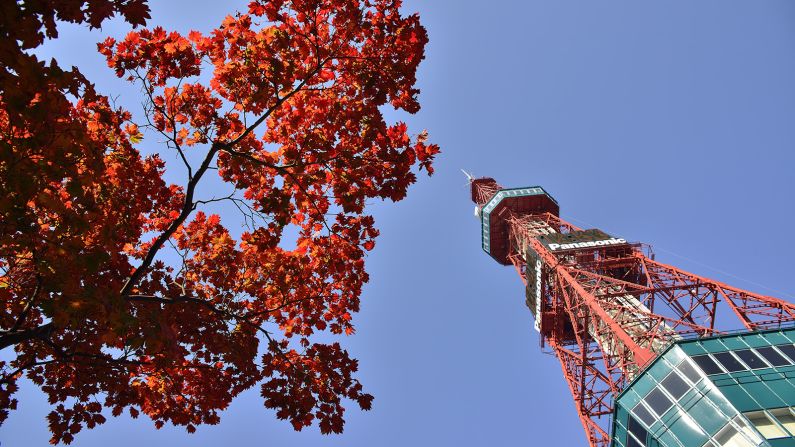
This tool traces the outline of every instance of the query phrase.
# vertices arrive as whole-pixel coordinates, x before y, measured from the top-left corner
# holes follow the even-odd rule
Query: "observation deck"
[[[496,191],[487,200],[476,207],[476,214],[481,220],[482,249],[498,262],[504,265],[511,265],[508,255],[510,251],[508,234],[509,230],[509,225],[506,219],[510,213],[521,214],[535,214],[548,213],[559,216],[559,206],[556,200],[540,186],[517,188],[500,188],[494,183],[488,183],[481,181],[490,179],[479,179],[472,182],[472,196],[475,201],[478,196],[483,197],[483,192],[495,187]]]

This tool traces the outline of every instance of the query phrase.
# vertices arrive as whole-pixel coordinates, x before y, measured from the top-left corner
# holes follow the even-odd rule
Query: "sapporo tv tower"
[[[471,179],[471,196],[482,224],[482,249],[498,262],[515,268],[526,288],[526,300],[543,348],[551,350],[559,360],[590,447],[676,446],[681,447],[795,446],[795,304],[746,291],[655,261],[648,246],[594,229],[581,229],[559,218],[559,204],[541,187],[503,188],[490,178]]]

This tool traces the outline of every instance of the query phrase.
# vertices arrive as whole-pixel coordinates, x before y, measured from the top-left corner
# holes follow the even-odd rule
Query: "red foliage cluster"
[[[428,143],[425,131],[412,138],[404,123],[386,124],[380,109],[387,105],[413,113],[419,109],[415,74],[428,38],[416,15],[402,16],[396,0],[265,0],[251,2],[248,13],[226,17],[220,27],[205,35],[195,31],[186,36],[159,28],[131,32],[123,41],[107,40],[98,46],[116,73],[143,87],[147,125],[134,125],[128,112],[113,109],[76,71],[68,75],[42,63],[34,83],[19,89],[26,69],[7,65],[0,75],[0,301],[0,348],[14,347],[15,360],[0,363],[0,422],[15,405],[16,382],[24,373],[57,404],[49,417],[54,442],[70,443],[78,430],[104,423],[103,409],[150,417],[158,428],[168,421],[194,431],[197,424],[219,422],[219,414],[237,394],[259,383],[265,405],[299,430],[317,420],[323,434],[343,430],[343,398],[369,410],[372,400],[354,376],[358,365],[339,343],[316,342],[317,334],[353,334],[351,314],[358,311],[362,286],[367,280],[364,252],[373,249],[378,232],[364,206],[369,198],[401,200],[415,179],[414,167],[431,171],[438,146]],[[0,64],[13,52],[32,58],[25,51],[55,34],[55,19],[95,25],[118,12],[135,26],[149,16],[143,0],[33,2],[38,10],[13,2],[0,7],[3,46],[9,35],[18,47],[0,48]],[[185,185],[167,185],[162,178],[165,167],[159,156],[142,157],[133,146],[143,138],[142,130],[155,133],[184,164]],[[235,237],[217,216],[201,211],[212,202],[228,202],[238,209],[248,230]],[[214,171],[231,192],[221,197],[200,197],[197,187]],[[285,248],[281,238],[288,227],[298,232],[295,248]],[[25,24],[15,36],[10,29],[14,17]]]

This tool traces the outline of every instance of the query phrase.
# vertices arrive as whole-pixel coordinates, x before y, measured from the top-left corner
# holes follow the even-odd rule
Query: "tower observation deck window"
[[[795,436],[795,415],[793,415],[793,408],[779,408],[769,410],[769,412],[791,435]]]
[[[715,438],[715,441],[718,446],[725,447],[750,447],[751,445],[732,425],[728,425],[718,433]]]
[[[656,419],[654,415],[653,416],[641,401],[633,408],[632,413],[644,422],[647,426],[651,426],[655,421]]]
[[[744,349],[742,350],[738,350],[733,352],[751,369],[757,369],[766,368],[769,366],[755,353],[749,349]]]
[[[703,447],[755,447],[762,442],[758,435],[744,422],[740,416],[736,416],[732,421],[719,431],[712,440],[705,443]]]
[[[644,400],[652,409],[656,414],[660,416],[664,415],[667,410],[670,409],[673,404],[669,398],[665,396],[663,392],[656,388],[648,394]]]
[[[771,365],[776,366],[783,366],[788,365],[791,363],[786,359],[774,348],[770,346],[756,348],[756,351],[764,357]]]
[[[630,415],[628,422],[628,431],[632,436],[628,434],[627,439],[627,447],[643,447],[646,443],[647,434],[647,430],[635,419]]]
[[[747,368],[741,363],[729,352],[721,352],[719,353],[714,353],[713,355],[728,372],[734,372],[741,371]]]
[[[795,346],[789,344],[787,345],[781,345],[777,346],[779,350],[785,354],[787,356],[793,361],[795,361]]]
[[[693,383],[697,383],[701,377],[701,375],[686,359],[679,364],[677,368],[683,375]]]
[[[759,432],[767,439],[775,439],[787,437],[788,435],[765,411],[754,411],[756,412],[743,413]]]
[[[751,443],[738,432],[733,426],[729,425],[720,432],[715,438],[716,445],[721,447],[755,447]]]
[[[670,393],[672,397],[677,400],[683,396],[691,387],[675,372],[677,371],[672,371],[662,382],[662,386]]]
[[[700,355],[692,357],[695,362],[702,370],[705,374],[709,375],[716,374],[720,374],[724,372],[718,364],[708,355]]]

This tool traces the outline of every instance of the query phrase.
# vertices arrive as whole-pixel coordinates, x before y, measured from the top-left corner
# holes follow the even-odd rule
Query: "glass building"
[[[756,446],[779,447],[795,447],[795,328],[734,334],[700,339],[678,341],[670,346],[627,386],[614,402],[612,447],[747,447]]]

